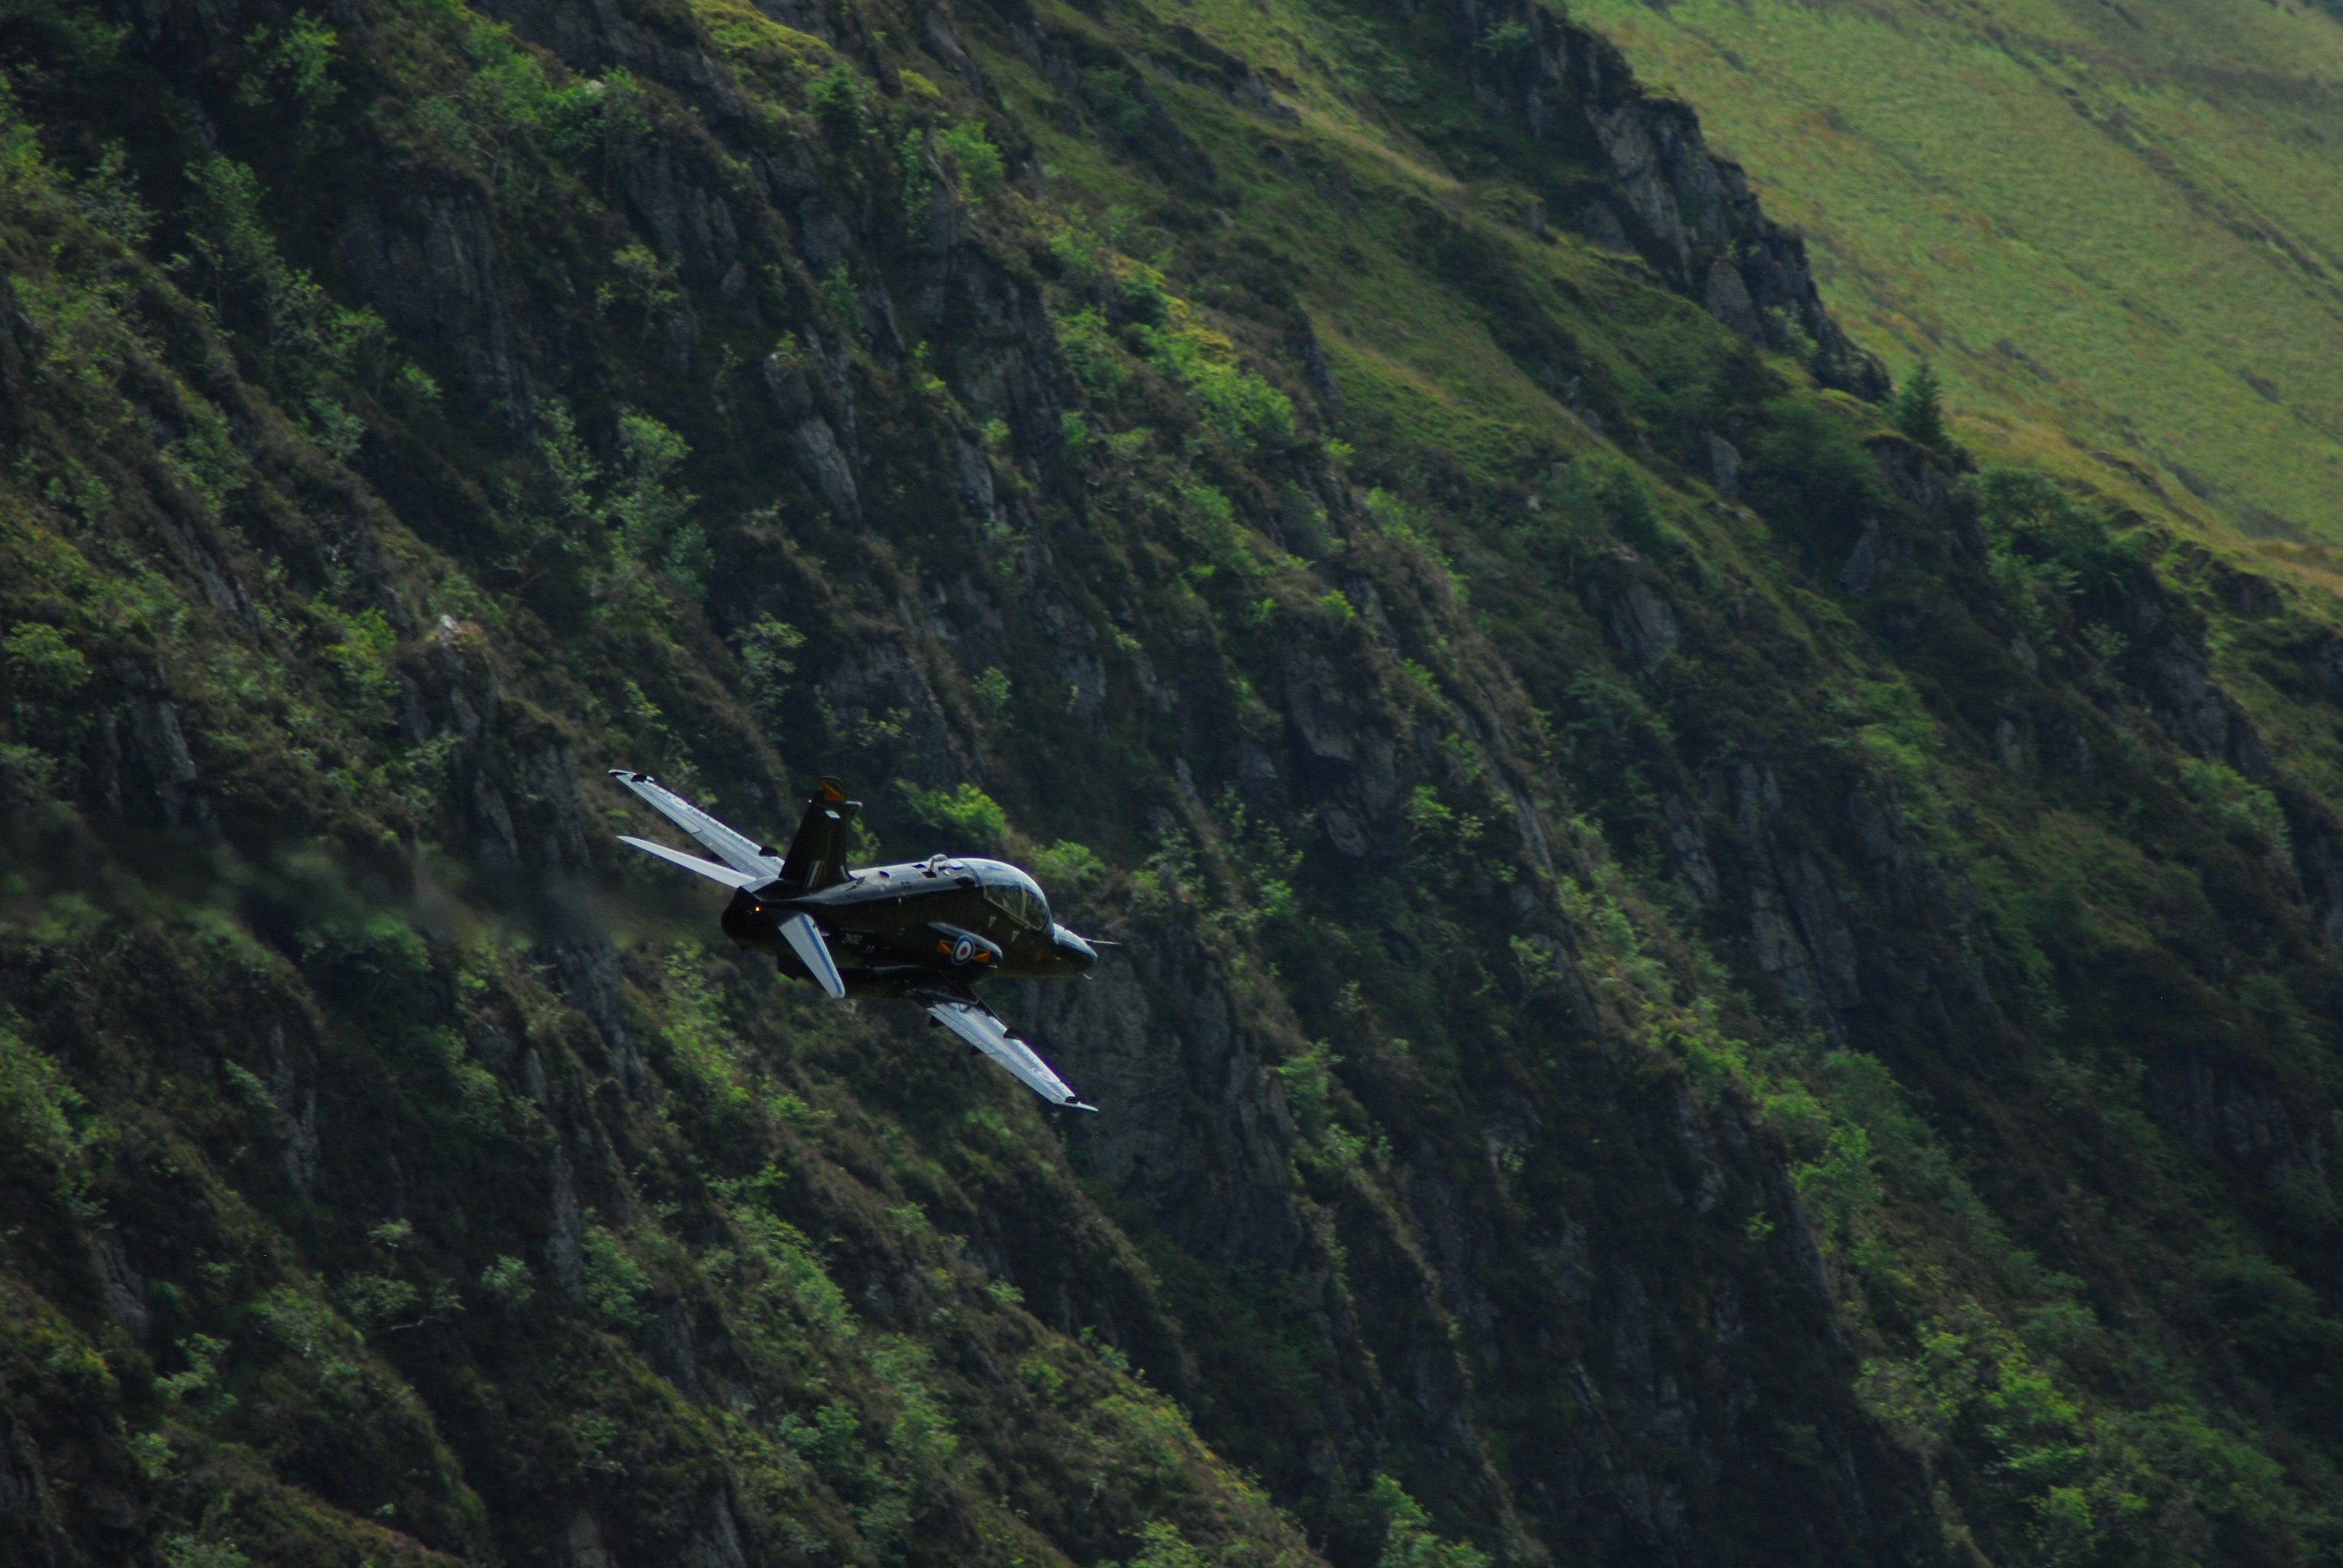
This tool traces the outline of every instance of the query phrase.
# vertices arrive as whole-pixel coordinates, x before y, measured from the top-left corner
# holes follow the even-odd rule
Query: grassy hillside
[[[2063,460],[2096,414],[2054,407],[1956,447],[1824,309],[1797,243],[1603,40],[1544,8],[734,4],[71,6],[0,7],[0,1553],[43,1565],[1012,1563],[1482,1568],[1489,1563],[2326,1563],[2343,1543],[2343,1233],[2328,1168],[2343,1115],[2343,607],[2301,559],[2207,548],[2122,471]],[[1032,866],[1072,923],[1121,942],[1091,980],[1001,998],[1101,1115],[1071,1122],[890,1007],[830,1007],[717,941],[710,899],[610,839],[648,824],[598,769],[649,765],[748,829],[779,835],[822,772],[862,797],[868,854],[991,849]]]
[[[2254,537],[2334,543],[2343,527],[2343,212],[2329,196],[2343,176],[2343,19],[2319,5],[2202,2],[2137,7],[2085,0],[1999,0],[1956,5],[1694,4],[1657,6],[1600,0],[1578,12],[1624,46],[1640,69],[1700,105],[1705,123],[1816,247],[1827,296],[1855,332],[1906,372],[1923,356],[1936,359],[1978,441],[2120,486],[2135,468],[2178,508]]]

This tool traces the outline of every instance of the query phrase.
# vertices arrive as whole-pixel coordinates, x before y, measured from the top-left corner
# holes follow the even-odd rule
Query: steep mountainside
[[[1669,4],[1596,0],[1579,13],[1705,110],[1711,132],[1748,161],[1776,212],[1810,234],[1827,295],[1855,333],[1906,370],[1920,356],[1937,359],[1978,439],[2196,515],[2213,528],[2333,547],[2343,532],[2343,209],[2330,196],[2343,181],[2343,12],[2333,5],[2197,0],[2140,7],[2102,0],[1998,0],[1953,5]]]
[[[2343,1551],[2343,1235],[2330,1175],[2343,1005],[2343,610],[2311,575],[2224,553],[2104,492],[1969,457],[1823,308],[1801,242],[1601,38],[1540,5],[936,5],[882,0],[354,0],[327,13],[234,0],[5,0],[0,33],[0,1556],[41,1565],[1011,1563],[2315,1563]],[[748,829],[780,836],[818,773],[852,781],[871,854],[995,849],[1035,869],[1072,923],[1121,941],[1092,980],[1003,999],[1101,1115],[1069,1121],[892,1008],[833,1006],[714,940],[714,898],[610,840],[649,825],[598,769],[649,766]]]

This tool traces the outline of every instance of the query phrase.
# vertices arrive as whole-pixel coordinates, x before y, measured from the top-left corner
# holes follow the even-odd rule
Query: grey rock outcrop
[[[1219,960],[1187,925],[1176,918],[1151,930],[1146,942],[1112,951],[1086,984],[1029,987],[1036,1035],[1050,1040],[1054,1061],[1083,1093],[1119,1112],[1078,1123],[1073,1133],[1092,1176],[1202,1255],[1281,1270],[1293,1266],[1304,1245],[1288,1169],[1295,1135],[1282,1086],[1266,1061],[1261,1020],[1246,1017]]]
[[[136,0],[126,8],[131,14],[137,41],[146,53],[183,68],[198,63],[247,34],[256,21],[281,22],[286,9],[272,4],[246,5],[236,0]]]
[[[2152,1062],[2148,1074],[2149,1099],[2159,1119],[2198,1155],[2230,1161],[2272,1187],[2290,1181],[2324,1191],[2328,1184],[2318,1132],[2298,1126],[2281,1086],[2204,1053]]]
[[[1282,660],[1282,703],[1291,735],[1296,782],[1314,801],[1324,830],[1338,853],[1355,859],[1395,852],[1401,826],[1396,809],[1403,791],[1397,737],[1390,716],[1331,652],[1298,639],[1286,648]]]
[[[119,660],[115,671],[124,694],[118,703],[103,710],[99,719],[100,793],[109,810],[118,815],[129,809],[145,817],[145,801],[151,800],[155,817],[169,827],[209,827],[213,819],[212,806],[181,724],[178,708],[160,677],[127,660]]]
[[[1710,152],[1691,106],[1645,93],[1611,42],[1534,4],[1467,2],[1455,13],[1465,34],[1463,59],[1475,98],[1492,117],[1515,120],[1537,138],[1581,151],[1603,172],[1603,187],[1566,195],[1554,206],[1600,246],[1638,251],[1677,288],[1741,336],[1776,350],[1812,347],[1816,372],[1862,397],[1884,397],[1890,387],[1884,366],[1852,343],[1822,303],[1801,236],[1767,216],[1740,166]],[[1490,47],[1503,27],[1505,45]]]
[[[1908,557],[1908,549],[1900,538],[1891,538],[1884,534],[1879,519],[1866,517],[1860,535],[1837,573],[1838,582],[1852,595],[1861,596],[1880,587]]]
[[[816,694],[829,711],[833,735],[852,744],[860,736],[884,733],[894,765],[903,777],[926,789],[949,788],[960,780],[966,769],[954,748],[946,717],[926,674],[916,658],[898,641],[878,641],[855,649],[823,671],[814,682]]]
[[[628,139],[614,146],[610,162],[632,215],[651,237],[660,257],[675,267],[681,279],[699,287],[717,287],[741,251],[741,238],[730,204],[698,178],[693,161],[661,141]]]
[[[0,275],[0,432],[11,432],[22,425],[26,416],[27,365],[35,337],[34,326],[17,297],[12,282]]]
[[[609,1075],[628,1098],[639,1098],[649,1091],[650,1079],[626,1020],[622,995],[623,979],[617,961],[616,950],[607,938],[585,937],[550,944],[554,971],[569,1000],[596,1027],[605,1047]]]
[[[2135,644],[2134,668],[2145,676],[2142,696],[2160,726],[2179,744],[2201,758],[2228,763],[2250,778],[2268,771],[2268,759],[2251,721],[2217,681],[2207,649],[2163,592],[2151,583],[2141,583],[2126,601],[2127,625]]]
[[[828,421],[820,415],[809,415],[793,427],[790,438],[803,474],[840,522],[850,527],[859,526],[862,520],[859,493],[846,452]]]
[[[45,1473],[41,1451],[34,1434],[11,1412],[0,1407],[0,1540],[13,1543],[15,1550],[29,1553],[21,1560],[27,1568],[58,1568],[82,1561],[58,1519],[56,1505]]]
[[[1865,443],[1888,491],[1923,515],[1932,518],[1944,515],[1951,497],[1945,477],[1933,453],[1901,436],[1885,435],[1870,437]]]
[[[1732,442],[1720,436],[1708,433],[1703,440],[1709,464],[1710,476],[1715,488],[1720,496],[1730,498],[1737,495],[1739,473],[1743,460],[1741,453]]]
[[[1677,616],[1666,598],[1641,576],[1624,571],[1611,571],[1590,578],[1583,593],[1589,611],[1598,617],[1614,642],[1636,668],[1650,668],[1674,651],[1683,635]]]
[[[659,82],[725,119],[739,119],[745,107],[723,74],[709,59],[695,28],[650,10],[622,7],[616,0],[586,0],[582,5],[558,0],[492,0],[480,8],[527,39],[552,51],[574,70],[598,76],[615,66]]]
[[[424,340],[444,345],[454,355],[467,390],[514,428],[527,427],[530,416],[527,375],[515,355],[512,327],[502,288],[497,240],[486,207],[468,191],[437,191],[356,200],[331,242],[334,259],[361,299],[376,307],[392,327]]]
[[[861,503],[848,443],[841,440],[829,416],[838,414],[852,439],[851,394],[841,367],[831,373],[817,342],[810,361],[804,356],[770,355],[763,364],[763,379],[789,434],[789,444],[802,477],[840,524],[857,528],[862,520]]]

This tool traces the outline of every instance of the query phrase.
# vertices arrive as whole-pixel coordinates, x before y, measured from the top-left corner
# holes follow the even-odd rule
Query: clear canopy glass
[[[978,879],[988,900],[1022,925],[1036,930],[1047,930],[1052,922],[1046,899],[1040,887],[1025,871],[1007,863],[986,859],[972,859],[967,863]]]

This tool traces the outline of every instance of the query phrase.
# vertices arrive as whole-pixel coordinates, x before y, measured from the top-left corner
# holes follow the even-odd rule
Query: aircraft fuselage
[[[974,996],[972,986],[995,975],[1040,979],[1077,977],[1097,959],[1090,943],[1052,919],[1042,890],[1025,871],[1001,860],[935,855],[930,860],[850,870],[843,859],[859,803],[847,799],[837,779],[821,779],[784,857],[723,823],[645,773],[614,769],[613,778],[719,859],[709,861],[650,839],[620,834],[621,841],[667,863],[736,890],[721,925],[741,945],[773,952],[779,971],[809,980],[834,1000],[854,995],[906,999],[926,1008],[930,1021],[996,1063],[1051,1105],[1094,1112],[1003,1019]]]
[[[780,922],[799,912],[810,917],[823,932],[850,994],[892,996],[931,990],[960,990],[990,978],[1060,979],[1079,977],[1095,962],[1096,953],[1083,939],[1052,920],[1039,887],[1019,869],[993,859],[937,859],[859,869],[829,887],[791,896],[739,890],[722,916],[723,930],[736,943],[772,953],[781,972],[814,980],[781,934]]]

